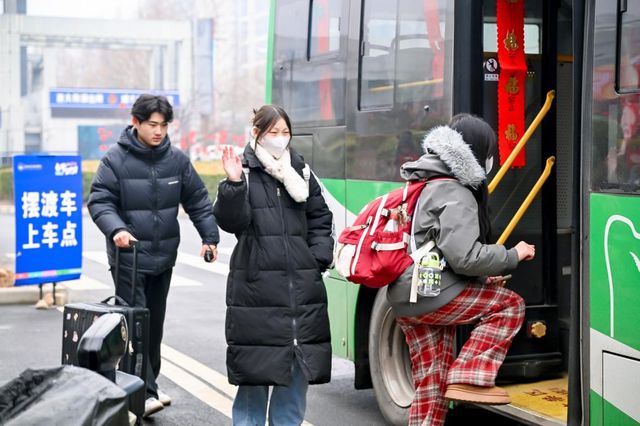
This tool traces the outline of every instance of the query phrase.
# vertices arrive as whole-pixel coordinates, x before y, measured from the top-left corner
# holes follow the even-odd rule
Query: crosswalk
[[[229,269],[229,264],[218,260],[213,263],[205,263],[201,257],[185,253],[179,253],[177,259],[177,264],[181,264],[203,270],[207,272],[224,276],[228,275]],[[99,290],[111,288],[112,285],[103,283],[84,274],[79,279],[65,282],[66,286],[75,290]],[[203,286],[202,282],[184,276],[173,272],[171,283],[172,287],[194,287]],[[104,266],[108,267],[108,259],[105,250],[99,251],[83,251],[83,259],[98,263]],[[219,248],[219,253],[230,255],[232,248]]]

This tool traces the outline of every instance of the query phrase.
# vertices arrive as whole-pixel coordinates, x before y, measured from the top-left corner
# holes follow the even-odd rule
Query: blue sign
[[[142,94],[147,93],[166,96],[170,104],[175,108],[180,106],[180,97],[177,91],[126,90],[112,89],[86,89],[64,88],[52,88],[49,92],[50,108],[95,109],[130,109],[138,97]]]
[[[14,193],[15,200],[16,254],[15,285],[49,283],[80,278],[82,261],[82,180],[80,156],[37,156],[21,155],[13,158]]]

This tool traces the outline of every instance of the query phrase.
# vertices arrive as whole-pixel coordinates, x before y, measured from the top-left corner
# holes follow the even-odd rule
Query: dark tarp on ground
[[[7,426],[54,425],[75,426],[128,425],[128,412],[125,392],[116,385],[98,374],[87,369],[71,366],[61,366],[56,368],[32,370],[28,368],[17,377],[0,388],[0,424]]]

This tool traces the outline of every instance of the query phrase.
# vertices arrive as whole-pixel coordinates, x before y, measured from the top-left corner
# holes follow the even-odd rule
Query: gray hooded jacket
[[[409,267],[395,282],[389,285],[387,294],[396,316],[414,316],[434,311],[453,300],[470,282],[477,281],[478,277],[498,275],[517,266],[518,260],[517,251],[513,248],[508,250],[502,245],[479,243],[478,205],[469,187],[476,188],[486,179],[485,171],[478,163],[469,147],[458,132],[445,126],[435,128],[426,135],[423,144],[426,154],[417,160],[403,164],[401,168],[401,175],[406,180],[429,179],[437,177],[450,177],[455,179],[441,179],[428,182],[419,198],[413,220],[416,248],[433,239],[449,266],[443,271],[441,293],[436,297],[419,297],[418,303],[409,303],[409,291],[413,267]]]

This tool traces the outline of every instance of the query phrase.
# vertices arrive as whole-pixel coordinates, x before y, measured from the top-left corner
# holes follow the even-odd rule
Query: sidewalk
[[[105,297],[113,293],[112,287],[91,278],[82,275],[80,279],[58,283],[56,286],[56,305],[61,306],[67,303],[87,300],[88,292],[91,294],[90,298],[97,300],[101,297],[95,297],[95,291],[104,291]],[[25,286],[16,286],[4,288],[0,288],[0,305],[19,304],[36,304],[40,299],[39,285],[27,285]],[[43,297],[51,303],[53,286],[52,284],[43,284]]]
[[[0,214],[11,215],[15,214],[15,207],[13,203],[9,203],[5,201],[0,201]]]
[[[0,305],[17,304],[36,304],[40,298],[39,285],[27,285],[25,286],[16,286],[4,288],[0,288]],[[56,304],[61,306],[69,302],[69,297],[70,293],[68,287],[62,283],[56,285]],[[52,284],[45,284],[43,287],[43,297],[51,297],[47,294],[52,294]]]

